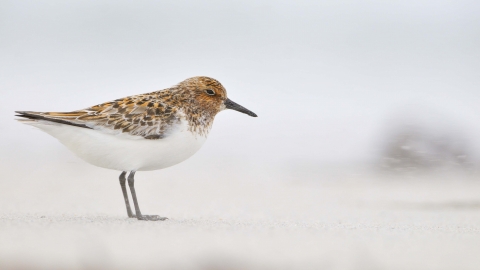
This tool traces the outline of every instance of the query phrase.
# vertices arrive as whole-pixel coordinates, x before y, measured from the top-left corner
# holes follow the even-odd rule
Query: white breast
[[[162,139],[154,140],[145,139],[141,137],[122,134],[115,135],[96,130],[42,121],[36,121],[26,123],[37,127],[56,138],[78,156],[89,163],[100,167],[123,171],[137,170],[142,171],[163,169],[181,162],[187,159],[199,150],[205,141],[206,137],[194,134],[188,130],[188,125],[186,120],[182,120],[178,125],[173,128],[168,136]]]

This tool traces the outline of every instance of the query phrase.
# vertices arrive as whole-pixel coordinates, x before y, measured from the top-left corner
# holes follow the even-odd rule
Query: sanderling
[[[165,220],[166,218],[155,215],[141,215],[134,187],[134,176],[136,171],[159,170],[180,163],[188,158],[198,151],[205,141],[212,126],[215,115],[225,109],[233,109],[256,118],[256,114],[228,99],[225,88],[216,80],[208,77],[194,77],[186,80],[173,87],[158,91],[118,99],[81,110],[69,112],[45,112],[17,111],[17,116],[22,117],[19,121],[39,128],[56,138],[79,157],[91,164],[105,168],[122,171],[119,178],[128,216],[142,220]],[[135,209],[135,216],[131,211],[125,183],[127,179],[126,175],[129,170],[128,181]]]

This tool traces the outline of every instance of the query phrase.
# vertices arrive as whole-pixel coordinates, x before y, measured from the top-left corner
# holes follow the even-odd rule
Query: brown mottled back
[[[207,135],[216,114],[225,108],[223,104],[227,97],[226,89],[216,80],[208,77],[194,77],[186,80],[173,87],[158,91],[123,98],[93,106],[85,109],[69,112],[19,112],[28,118],[51,121],[99,130],[115,134],[124,133],[136,136],[141,136],[147,139],[160,139],[169,135],[168,131],[183,119],[187,121],[190,132],[203,136]]]

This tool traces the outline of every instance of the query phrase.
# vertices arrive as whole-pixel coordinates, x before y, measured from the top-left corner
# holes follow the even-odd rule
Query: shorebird
[[[69,149],[83,160],[96,166],[121,171],[119,178],[128,216],[140,220],[163,220],[168,219],[157,215],[143,215],[140,210],[134,186],[135,171],[159,170],[179,163],[187,159],[200,149],[207,137],[212,126],[216,114],[225,109],[232,109],[254,117],[258,116],[254,113],[227,98],[226,90],[217,80],[207,77],[192,77],[181,82],[173,87],[158,91],[118,99],[80,110],[68,112],[48,112],[16,111],[19,121],[36,127],[56,138]],[[127,178],[135,210],[135,216],[131,210],[126,187]]]

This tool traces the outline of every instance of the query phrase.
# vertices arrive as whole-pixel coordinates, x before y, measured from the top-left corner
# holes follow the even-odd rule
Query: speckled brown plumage
[[[146,139],[161,139],[168,135],[169,130],[183,119],[187,121],[190,132],[200,136],[206,136],[213,122],[215,115],[225,107],[224,102],[227,98],[225,89],[217,80],[207,77],[194,77],[186,80],[173,87],[158,91],[122,98],[83,109],[70,112],[18,112],[22,117],[40,120],[44,120],[99,130],[116,134],[124,133],[135,136],[140,136]],[[207,89],[213,91],[213,95],[206,93]]]

